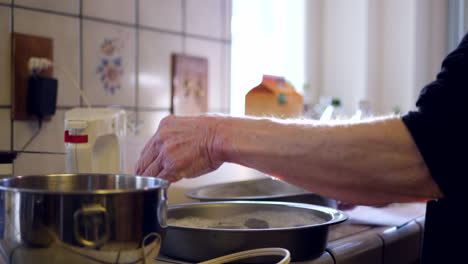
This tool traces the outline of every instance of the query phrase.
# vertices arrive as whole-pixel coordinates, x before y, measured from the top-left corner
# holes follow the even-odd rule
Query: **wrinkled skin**
[[[223,162],[214,160],[210,148],[215,140],[216,126],[213,122],[214,118],[207,116],[202,118],[180,117],[168,116],[161,121],[158,130],[150,140],[146,144],[136,165],[136,171],[137,175],[154,176],[173,182],[177,181],[183,178],[190,178],[202,175],[217,169]]]
[[[140,175],[154,176],[174,182],[184,178],[193,178],[215,170],[224,162],[234,163],[258,170],[300,187],[342,202],[338,207],[345,209],[355,204],[380,205],[395,202],[410,202],[431,200],[444,196],[431,176],[410,134],[399,117],[376,118],[370,121],[334,123],[285,121],[262,118],[214,116],[178,117],[170,116],[162,120],[156,133],[146,145],[136,166],[136,173]]]

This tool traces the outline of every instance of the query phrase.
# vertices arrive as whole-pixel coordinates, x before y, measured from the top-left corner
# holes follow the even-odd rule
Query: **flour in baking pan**
[[[269,229],[282,228],[306,226],[321,224],[327,221],[321,217],[307,212],[293,212],[295,213],[287,212],[265,211],[256,211],[258,212],[247,213],[234,215],[215,219],[206,217],[189,216],[177,219],[173,218],[168,219],[168,225],[197,228],[235,229]]]

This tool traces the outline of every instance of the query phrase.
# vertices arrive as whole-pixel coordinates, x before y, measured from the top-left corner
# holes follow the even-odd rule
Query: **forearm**
[[[403,202],[426,199],[432,199],[442,196],[441,192],[431,177],[412,139],[403,123],[397,117],[363,123],[351,124],[322,125],[318,123],[300,124],[277,122],[266,120],[233,119],[222,120],[218,128],[221,139],[217,139],[218,151],[214,151],[225,161],[237,163],[256,169],[312,191],[340,200],[360,204],[381,204],[391,202]]]

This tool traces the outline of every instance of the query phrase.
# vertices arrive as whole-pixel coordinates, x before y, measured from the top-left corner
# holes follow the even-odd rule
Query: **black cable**
[[[12,249],[10,254],[9,255],[9,263],[7,264],[13,264],[14,256],[15,252],[19,249],[23,247],[25,245],[20,244],[16,246]]]
[[[18,152],[18,156],[27,148],[40,133],[42,128],[42,122],[43,118],[38,116],[37,118],[38,120],[38,128],[36,132],[34,134],[23,146]]]

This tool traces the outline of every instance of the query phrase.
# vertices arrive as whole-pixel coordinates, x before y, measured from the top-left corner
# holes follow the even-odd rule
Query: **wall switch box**
[[[56,109],[57,93],[58,81],[53,78],[38,76],[31,76],[28,81],[28,87],[27,110],[29,115],[34,116],[42,120],[43,117],[47,116],[51,116],[55,114]]]
[[[12,77],[12,105],[11,118],[14,120],[33,120],[38,118],[28,113],[28,81],[31,76],[28,67],[28,60],[32,57],[46,58],[53,62],[53,39],[16,33],[12,33],[12,60],[13,66]],[[38,73],[38,76],[45,77],[52,77],[52,68],[49,68]],[[50,120],[50,115],[44,116],[44,120]]]

